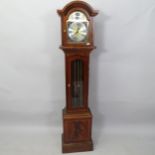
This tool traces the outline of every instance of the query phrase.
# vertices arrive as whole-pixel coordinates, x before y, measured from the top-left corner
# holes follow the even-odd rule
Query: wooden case
[[[89,56],[92,50],[95,49],[93,38],[93,19],[92,17],[97,15],[98,12],[91,7],[88,3],[81,1],[73,1],[68,4],[61,10],[57,11],[61,18],[61,25],[62,45],[59,47],[64,51],[65,57],[66,80],[66,106],[64,110],[63,111],[63,123],[62,146],[62,152],[64,153],[84,151],[89,151],[93,150],[93,144],[91,136],[92,124],[92,115],[90,109],[89,111],[88,102],[89,68]],[[86,16],[89,23],[88,39],[86,43],[76,43],[72,42],[72,43],[68,42],[67,35],[67,27],[66,22],[68,18],[69,15],[75,11],[79,11],[83,12]],[[82,99],[82,106],[76,107],[76,109],[73,105],[73,87],[74,81],[72,76],[73,72],[77,72],[72,70],[72,63],[78,60],[81,64],[81,68],[82,70],[80,74],[82,74],[81,79],[82,77],[82,89],[81,93]]]

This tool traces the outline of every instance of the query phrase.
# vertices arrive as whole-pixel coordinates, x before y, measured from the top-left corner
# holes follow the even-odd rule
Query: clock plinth
[[[63,111],[63,124],[64,132],[62,135],[62,152],[64,153],[75,152],[88,151],[92,151],[93,149],[93,144],[91,136],[92,120],[92,115],[90,111],[89,110],[85,112],[77,113],[67,113],[65,108]]]
[[[81,1],[73,1],[66,5],[62,10],[58,10],[58,14],[59,14],[61,18],[62,38],[62,44],[60,47],[63,51],[65,55],[66,92],[66,106],[63,112],[63,123],[62,146],[62,152],[65,153],[76,152],[89,151],[93,151],[93,144],[91,136],[92,132],[92,115],[88,105],[88,96],[89,74],[89,58],[90,54],[95,47],[93,41],[93,22],[92,17],[97,15],[97,11],[93,10],[93,9],[88,3]]]
[[[62,147],[62,152],[65,153],[79,152],[92,151],[93,151],[93,144],[91,140],[90,141],[82,142],[67,143],[65,143],[63,139],[63,134],[62,137],[62,144],[63,142]]]

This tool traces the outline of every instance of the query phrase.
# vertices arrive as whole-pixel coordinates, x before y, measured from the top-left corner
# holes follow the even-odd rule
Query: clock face
[[[68,24],[67,31],[69,41],[73,42],[74,43],[82,43],[87,41],[88,35],[88,28],[89,24],[87,19],[84,13],[83,13],[79,11],[76,11],[72,13],[69,17],[67,21],[67,26]]]
[[[74,22],[70,24],[68,28],[68,36],[70,39],[71,40],[75,42],[81,42],[85,40],[87,36],[87,32],[88,34],[87,29],[87,28],[85,24],[81,22]]]

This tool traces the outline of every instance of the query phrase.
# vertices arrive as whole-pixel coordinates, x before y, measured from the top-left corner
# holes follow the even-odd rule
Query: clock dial
[[[85,41],[85,40],[87,36],[87,32],[88,34],[87,28],[85,24],[80,22],[74,22],[70,24],[68,28],[68,36],[72,41],[79,42]]]
[[[70,15],[68,20],[67,23],[68,21],[68,26],[67,31],[68,37],[71,42],[79,43],[81,42],[85,42],[87,41],[88,31],[88,21],[84,13],[83,13],[79,11],[76,11],[74,12]]]

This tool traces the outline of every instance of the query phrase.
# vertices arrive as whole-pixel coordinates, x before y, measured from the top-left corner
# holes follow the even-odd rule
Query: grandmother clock
[[[63,153],[75,152],[84,151],[89,151],[93,150],[93,145],[91,137],[92,121],[92,115],[90,110],[88,107],[88,94],[89,60],[89,56],[91,52],[95,47],[93,41],[93,21],[92,17],[96,16],[98,14],[90,5],[85,2],[81,1],[73,1],[68,4],[61,10],[57,11],[61,18],[62,43],[63,44],[59,47],[64,51],[65,55],[66,79],[66,107],[63,111],[63,124],[62,145],[62,149]]]

